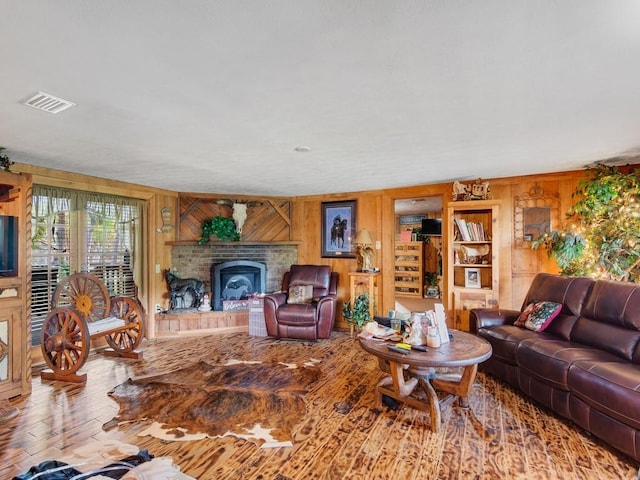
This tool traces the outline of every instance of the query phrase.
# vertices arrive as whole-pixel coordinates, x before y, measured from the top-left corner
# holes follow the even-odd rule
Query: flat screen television
[[[0,215],[0,277],[13,277],[18,275],[18,254],[19,250],[18,239],[18,218],[6,215]]]
[[[432,218],[428,219],[422,219],[422,226],[421,231],[422,235],[434,236],[438,236],[442,234],[442,220],[439,218]]]

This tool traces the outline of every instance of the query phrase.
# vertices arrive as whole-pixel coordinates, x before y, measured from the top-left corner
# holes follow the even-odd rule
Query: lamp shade
[[[358,233],[355,240],[355,244],[364,245],[370,245],[374,243],[370,234],[367,229],[363,229],[358,232]]]

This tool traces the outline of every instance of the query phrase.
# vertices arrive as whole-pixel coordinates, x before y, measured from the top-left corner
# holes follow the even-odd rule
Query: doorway
[[[442,195],[399,199],[395,199],[394,203],[396,248],[394,248],[394,297],[395,311],[403,313],[431,310],[435,303],[442,303],[442,234],[441,230],[443,210]],[[414,254],[421,259],[416,263]],[[417,268],[419,275],[414,274]]]

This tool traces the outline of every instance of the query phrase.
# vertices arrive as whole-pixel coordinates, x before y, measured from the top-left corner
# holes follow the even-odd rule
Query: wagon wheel
[[[92,275],[83,273],[77,273],[69,276],[62,280],[57,286],[53,294],[52,305],[54,308],[67,306],[75,308],[84,318],[88,323],[106,318],[110,308],[110,299],[108,291],[102,282],[96,277]]]
[[[112,333],[105,336],[106,341],[116,352],[127,353],[132,352],[140,343],[143,337],[145,316],[143,308],[137,300],[129,297],[118,296],[111,299],[111,307],[110,316],[122,319],[129,328]]]
[[[89,344],[90,338],[86,321],[74,310],[70,308],[55,308],[48,314],[42,327],[41,348],[43,356],[47,364],[58,375],[71,375],[84,365],[89,353]]]

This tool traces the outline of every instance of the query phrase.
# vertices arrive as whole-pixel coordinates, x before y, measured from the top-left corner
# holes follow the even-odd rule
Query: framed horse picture
[[[323,202],[321,206],[322,210],[322,237],[321,246],[322,250],[321,257],[332,257],[355,258],[355,247],[354,243],[356,232],[356,200],[350,201]]]

